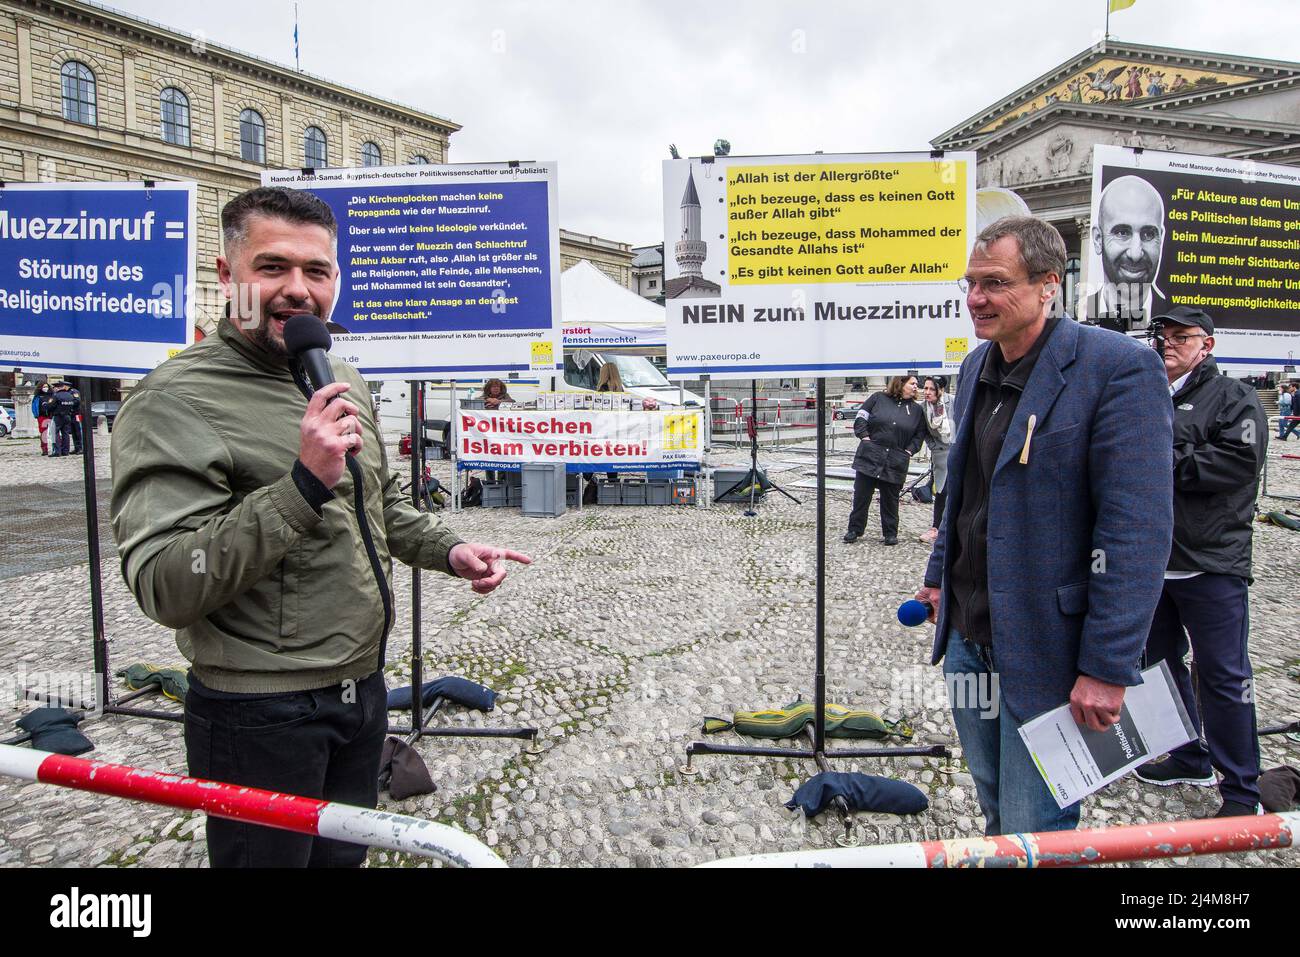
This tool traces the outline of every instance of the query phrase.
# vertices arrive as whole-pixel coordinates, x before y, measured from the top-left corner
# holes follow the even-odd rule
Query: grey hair
[[[1059,278],[1063,277],[1067,255],[1065,243],[1059,231],[1049,223],[1039,218],[1030,216],[1008,216],[997,220],[979,233],[975,243],[975,249],[980,252],[1004,237],[1011,236],[1017,240],[1021,258],[1030,276],[1053,273]]]

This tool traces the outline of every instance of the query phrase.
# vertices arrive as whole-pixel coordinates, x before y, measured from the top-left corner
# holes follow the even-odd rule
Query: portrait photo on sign
[[[1088,257],[1082,300],[1084,318],[1124,334],[1146,335],[1153,319],[1179,306],[1202,309],[1212,317],[1216,331],[1216,358],[1220,365],[1264,370],[1289,364],[1300,349],[1300,172],[1296,168],[1214,157],[1100,146],[1095,147],[1091,224],[1085,249]]]

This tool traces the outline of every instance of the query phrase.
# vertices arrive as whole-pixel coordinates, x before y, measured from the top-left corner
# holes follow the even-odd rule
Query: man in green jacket
[[[284,320],[298,312],[328,318],[338,275],[335,220],[328,206],[307,191],[259,187],[234,198],[221,213],[226,254],[216,260],[223,291],[236,307],[220,322],[218,333],[185,350],[146,377],[121,409],[114,428],[112,521],[126,582],[149,618],[176,629],[178,646],[193,665],[185,713],[185,735],[190,775],[371,807],[376,805],[380,753],[387,725],[382,655],[391,613],[391,559],[469,579],[475,592],[489,593],[505,578],[504,560],[528,563],[527,555],[461,540],[434,517],[413,508],[390,471],[366,384],[354,368],[331,358],[335,381],[307,401],[295,385],[283,339]],[[361,846],[212,818],[206,831],[212,866],[358,866],[365,857]],[[364,514],[373,539],[374,561],[366,550],[345,455],[353,454],[363,474]]]

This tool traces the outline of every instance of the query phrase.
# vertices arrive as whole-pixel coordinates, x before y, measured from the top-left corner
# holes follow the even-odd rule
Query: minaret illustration
[[[703,268],[708,252],[707,243],[702,240],[701,203],[694,183],[693,172],[688,169],[688,176],[680,207],[681,230],[679,239],[675,245],[675,259],[680,270],[679,276],[666,282],[665,298],[692,297],[719,297],[720,286],[703,278]]]

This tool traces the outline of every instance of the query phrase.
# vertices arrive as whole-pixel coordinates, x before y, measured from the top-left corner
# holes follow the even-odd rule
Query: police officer
[[[76,411],[72,420],[71,435],[73,447],[71,452],[75,455],[80,455],[83,451],[82,445],[83,441],[83,422],[87,420],[89,415],[89,408],[83,409],[81,395],[78,389],[73,386],[69,386],[69,391],[76,401]]]
[[[1253,387],[1219,373],[1213,355],[1214,323],[1205,311],[1181,305],[1152,320],[1153,343],[1163,356],[1174,410],[1174,538],[1162,595],[1155,612],[1146,649],[1147,665],[1166,660],[1199,735],[1203,718],[1205,735],[1136,770],[1138,779],[1162,786],[1178,784],[1214,786],[1216,768],[1222,775],[1220,817],[1256,814],[1260,768],[1251,667],[1248,656],[1248,586],[1252,579],[1252,519],[1267,442],[1267,420]],[[1197,667],[1200,713],[1184,657],[1190,645]]]
[[[59,382],[50,403],[51,413],[54,420],[56,436],[55,447],[50,456],[63,456],[69,454],[69,442],[75,421],[80,409],[80,399],[67,382]]]

